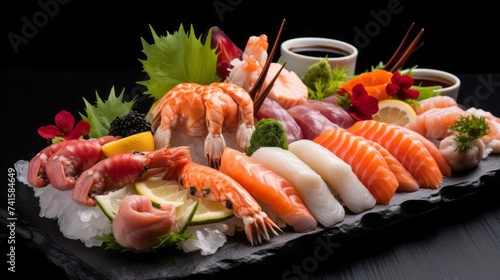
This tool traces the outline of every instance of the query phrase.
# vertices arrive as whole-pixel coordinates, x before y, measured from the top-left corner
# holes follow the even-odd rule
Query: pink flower
[[[352,89],[352,95],[348,93],[345,89],[341,89],[338,93],[339,97],[338,105],[346,110],[356,121],[363,120],[370,120],[374,114],[378,112],[378,100],[374,97],[369,95],[362,84],[356,84]]]
[[[411,99],[418,99],[420,93],[416,90],[410,89],[413,85],[414,81],[412,77],[408,75],[402,75],[398,72],[395,72],[391,78],[391,83],[387,84],[386,89],[386,93],[391,96],[395,97],[402,100]]]
[[[75,118],[67,111],[63,110],[55,116],[55,125],[49,125],[40,127],[38,130],[39,135],[44,138],[49,140],[55,138],[62,138],[66,140],[78,139],[88,134],[90,130],[90,125],[87,121],[81,120],[74,126],[75,122]]]

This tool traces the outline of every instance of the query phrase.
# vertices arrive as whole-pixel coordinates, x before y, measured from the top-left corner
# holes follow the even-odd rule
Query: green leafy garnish
[[[147,249],[141,250],[136,250],[122,247],[115,239],[112,233],[100,236],[97,237],[97,240],[102,241],[105,246],[105,250],[117,250],[121,252],[130,252],[141,253],[154,252],[163,248],[170,247],[179,242],[195,238],[190,234],[173,232],[160,239],[159,244],[153,247]]]
[[[113,86],[110,91],[108,99],[105,101],[102,100],[97,91],[96,92],[96,106],[92,105],[90,102],[83,98],[86,107],[85,110],[86,115],[79,113],[82,119],[89,122],[91,128],[88,134],[90,138],[99,138],[108,135],[110,124],[116,117],[124,115],[131,112],[136,100],[135,96],[131,101],[127,102],[123,101],[124,88],[117,97]]]
[[[308,99],[321,100],[336,93],[340,85],[347,81],[349,78],[346,73],[347,73],[347,66],[342,69],[337,68],[333,70],[328,62],[327,57],[326,57],[320,61],[315,63],[309,67],[305,73],[302,78],[303,83],[307,86],[308,92]]]
[[[196,38],[193,26],[191,24],[190,33],[185,32],[181,23],[179,30],[171,34],[167,32],[167,36],[158,36],[150,25],[153,38],[153,43],[149,44],[142,38],[143,53],[148,57],[145,59],[139,59],[143,66],[143,70],[148,74],[149,80],[143,81],[137,83],[146,86],[146,90],[144,94],[149,95],[157,101],[169,90],[179,83],[190,82],[204,85],[220,81],[220,77],[217,74],[217,57],[216,50],[211,48],[211,30],[209,30],[204,43],[201,42],[201,38]]]
[[[448,128],[456,132],[455,137],[456,148],[455,151],[459,153],[467,153],[472,147],[473,141],[482,137],[488,134],[489,130],[489,126],[484,116],[478,117],[471,115],[466,116],[462,114],[459,119],[454,122],[455,123]]]

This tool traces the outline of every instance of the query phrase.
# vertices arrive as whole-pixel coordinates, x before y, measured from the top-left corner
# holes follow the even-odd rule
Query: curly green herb
[[[473,147],[472,142],[476,139],[478,139],[488,134],[489,130],[489,126],[484,116],[478,117],[471,115],[467,116],[461,115],[459,119],[455,121],[453,125],[448,128],[456,132],[455,137],[456,147],[455,151],[459,153],[466,153]]]

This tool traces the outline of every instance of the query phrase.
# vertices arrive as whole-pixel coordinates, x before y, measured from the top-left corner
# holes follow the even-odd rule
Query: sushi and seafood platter
[[[464,108],[453,98],[433,91],[443,86],[417,84],[405,62],[418,45],[421,32],[411,43],[406,44],[411,28],[391,60],[350,76],[342,69],[332,69],[325,60],[317,60],[301,78],[278,59],[277,48],[281,33],[250,35],[246,46],[236,46],[228,35],[216,25],[201,36],[193,28],[181,25],[177,31],[160,35],[151,27],[153,42],[142,41],[144,57],[140,61],[149,78],[139,82],[147,89],[143,94],[152,102],[144,112],[131,109],[140,98],[124,101],[122,93],[112,92],[97,97],[95,102],[86,100],[78,119],[63,108],[55,117],[55,124],[39,127],[40,140],[49,144],[30,159],[21,159],[16,164],[18,205],[37,205],[36,212],[20,209],[27,226],[19,232],[40,244],[52,259],[62,247],[72,252],[72,258],[65,259],[64,270],[75,278],[111,279],[152,279],[200,276],[251,265],[292,262],[317,244],[334,249],[350,238],[431,210],[479,190],[499,177],[500,154],[500,117],[479,108]],[[58,243],[48,241],[48,235],[57,237]]]

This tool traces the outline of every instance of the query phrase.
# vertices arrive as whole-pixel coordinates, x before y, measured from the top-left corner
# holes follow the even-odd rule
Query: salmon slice
[[[378,143],[367,139],[367,141],[373,145],[381,154],[387,162],[391,170],[395,175],[399,184],[397,190],[401,192],[411,192],[416,191],[420,188],[416,180],[402,164],[386,149]]]
[[[399,160],[418,182],[420,187],[432,188],[434,189],[439,187],[443,180],[443,176],[436,161],[427,149],[424,144],[415,137],[396,128],[396,127],[383,122],[372,120],[366,120],[364,121],[359,121],[347,130],[352,133],[378,143],[388,150],[395,158]]]
[[[341,85],[340,88],[347,90],[348,92],[352,94],[352,88],[358,84],[362,84],[369,95],[375,97],[380,101],[389,97],[386,92],[386,87],[388,83],[391,83],[391,79],[393,74],[392,72],[380,69],[375,69],[375,70],[368,72],[363,73],[349,80]]]
[[[231,148],[225,148],[221,160],[219,171],[228,175],[236,181],[252,195],[268,205],[272,209],[289,225],[293,227],[296,232],[307,232],[313,230],[317,227],[317,221],[306,206],[293,186],[283,177],[269,168],[263,165],[253,158],[248,156],[244,153]]]
[[[451,168],[450,166],[436,145],[428,139],[421,135],[407,128],[402,126],[398,126],[394,125],[394,126],[408,134],[416,138],[421,141],[429,152],[433,157],[438,165],[440,170],[444,177],[445,176],[450,177],[451,175]]]
[[[380,152],[367,141],[363,138],[355,135],[344,129],[337,129],[333,130],[326,130],[313,140],[315,142],[321,145],[331,151],[337,156],[350,165],[351,165],[353,172],[357,175],[359,179],[368,189],[375,199],[377,203],[387,205],[394,195],[399,185],[395,174],[391,171],[387,162]]]

